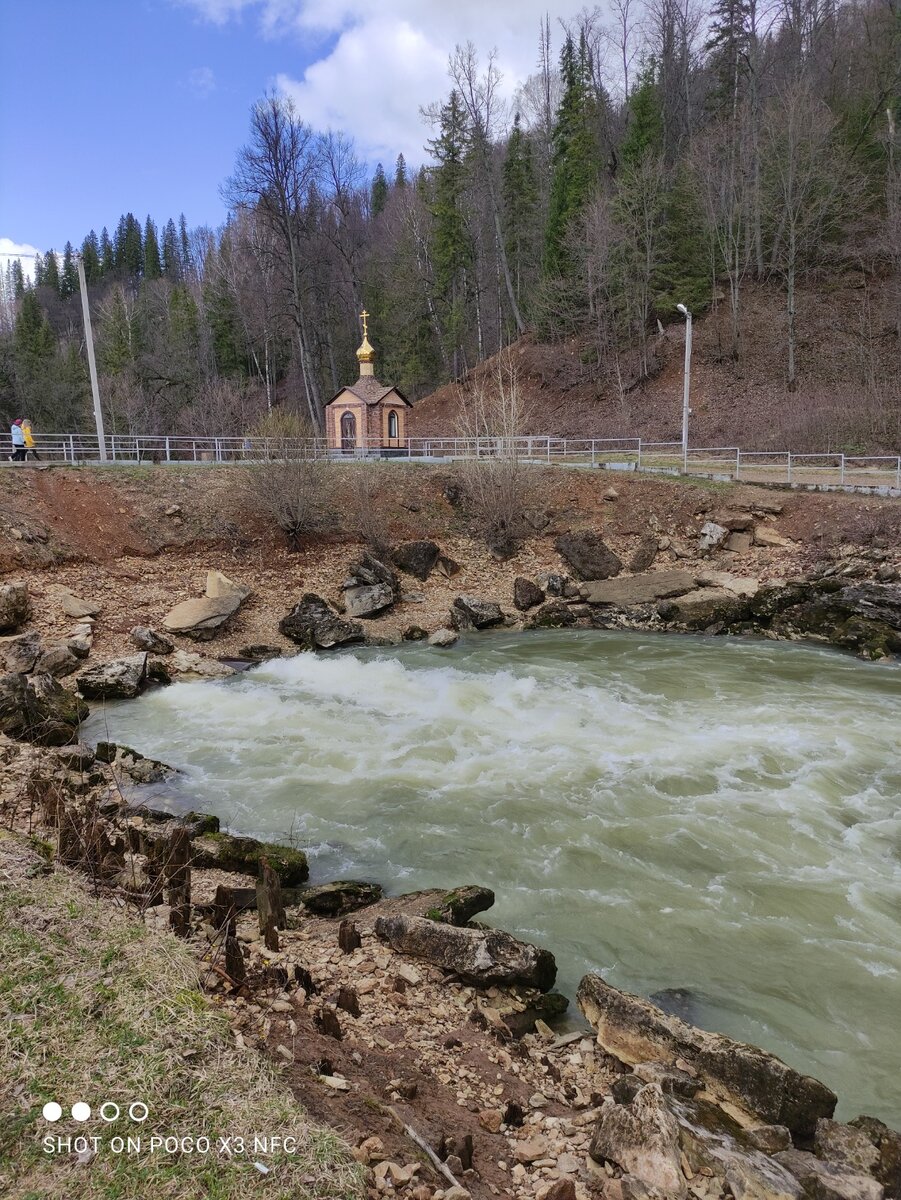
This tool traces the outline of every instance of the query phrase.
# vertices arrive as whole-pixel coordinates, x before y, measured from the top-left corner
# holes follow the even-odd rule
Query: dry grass
[[[153,932],[118,909],[91,896],[82,879],[66,870],[51,871],[20,838],[0,832],[0,1165],[0,1193],[14,1200],[64,1197],[68,1200],[143,1200],[150,1196],[176,1200],[236,1200],[259,1195],[276,1200],[352,1200],[365,1194],[360,1172],[336,1134],[313,1126],[270,1065],[255,1052],[236,1049],[225,1017],[214,1011],[198,989],[196,963],[189,948],[168,934]],[[210,1153],[149,1152],[146,1148],[152,1135],[210,1137]],[[95,1156],[43,1152],[46,1136],[99,1136],[103,1140]],[[254,1135],[296,1138],[296,1153],[254,1151]],[[117,1135],[140,1137],[145,1148],[140,1154],[113,1153],[109,1141]],[[243,1138],[249,1153],[231,1156],[218,1152],[220,1137]],[[150,1116],[141,1125],[128,1120],[127,1106],[135,1100],[147,1104]],[[120,1105],[124,1115],[109,1125],[99,1118],[99,1108],[107,1100]],[[42,1117],[43,1104],[53,1099],[63,1106],[63,1118],[52,1125]],[[94,1112],[81,1124],[67,1115],[75,1101],[88,1101]],[[265,1175],[253,1163],[270,1168]]]

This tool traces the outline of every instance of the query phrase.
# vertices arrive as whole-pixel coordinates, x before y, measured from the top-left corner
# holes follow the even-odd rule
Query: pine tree
[[[182,278],[186,277],[193,271],[193,259],[185,216],[182,212],[179,219],[179,257],[181,268]]]
[[[115,268],[115,250],[106,226],[104,226],[101,233],[99,250],[101,271],[103,275],[109,275]]]
[[[116,286],[106,309],[106,314],[98,333],[98,343],[97,356],[104,371],[111,376],[119,375],[134,364],[137,354],[137,329],[132,312],[130,312],[121,286]]]
[[[683,303],[694,313],[707,306],[710,294],[709,257],[704,217],[699,204],[697,193],[685,168],[680,168],[663,200],[660,240],[659,263],[652,277],[653,305],[660,316],[672,317],[678,303]]]
[[[377,165],[371,187],[371,193],[370,204],[372,216],[377,218],[384,209],[387,201],[389,190],[387,179],[381,161]]]
[[[714,0],[711,16],[710,33],[705,48],[708,54],[708,65],[715,82],[708,101],[714,109],[724,109],[734,117],[739,102],[743,77],[746,73],[751,39],[749,18],[751,9],[750,0]]]
[[[39,252],[35,254],[33,272],[34,284],[35,288],[43,286],[44,282],[45,269],[44,264],[44,259]]]
[[[651,61],[645,65],[639,75],[638,81],[628,100],[628,123],[626,135],[620,150],[620,161],[623,166],[632,167],[644,161],[648,156],[662,153],[663,146],[664,124],[655,63]]]
[[[550,274],[566,274],[572,267],[571,255],[566,243],[571,222],[582,210],[597,187],[601,166],[597,104],[592,85],[590,53],[583,37],[577,47],[568,33],[561,52],[561,76],[563,91],[553,134],[552,173],[545,244],[545,269]]]
[[[96,284],[100,280],[102,273],[100,251],[100,245],[95,231],[92,229],[82,243],[81,253],[84,267],[86,283],[90,286]]]
[[[466,156],[468,131],[464,110],[458,93],[454,89],[441,109],[438,136],[427,144],[438,165],[432,172],[433,197],[431,210],[434,220],[431,247],[431,257],[435,272],[435,290],[443,302],[445,344],[454,361],[454,375],[460,374],[459,354],[466,326],[466,273],[471,261],[472,248],[467,229],[463,201],[467,178]]]
[[[50,289],[58,296],[60,292],[60,282],[59,265],[55,251],[51,249],[47,251],[44,259],[43,278],[42,282],[44,286]]]
[[[164,229],[162,243],[162,269],[167,278],[177,281],[181,279],[182,274],[178,235],[174,220],[170,217]]]
[[[17,366],[31,372],[47,364],[53,359],[56,349],[56,338],[34,290],[29,289],[24,292],[14,328],[14,344]]]
[[[403,153],[399,153],[397,157],[395,166],[394,185],[397,189],[406,187],[408,182],[407,175],[406,162]]]
[[[534,258],[534,234],[538,192],[532,155],[531,141],[521,128],[520,115],[517,111],[508,144],[503,169],[502,187],[505,240],[513,274],[517,300],[521,300],[524,279]]]
[[[115,242],[115,267],[124,270],[130,277],[139,278],[143,271],[143,249],[141,227],[139,223],[131,212],[120,218],[116,233]]]
[[[60,295],[64,300],[72,296],[78,291],[78,275],[74,257],[74,252],[71,242],[67,241],[64,248],[63,263],[60,279]]]
[[[160,278],[162,270],[159,247],[156,228],[149,214],[146,219],[144,230],[144,279],[153,280]]]
[[[25,287],[25,282],[23,269],[21,259],[15,259],[11,265],[11,287],[12,293],[15,299],[19,299],[24,295]]]

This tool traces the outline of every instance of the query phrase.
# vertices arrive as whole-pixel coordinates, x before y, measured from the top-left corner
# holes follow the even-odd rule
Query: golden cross
[[[360,314],[363,324],[363,330],[364,338],[368,338],[368,318],[370,314],[364,309]]]

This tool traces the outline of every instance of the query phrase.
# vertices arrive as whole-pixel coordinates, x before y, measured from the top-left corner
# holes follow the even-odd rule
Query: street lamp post
[[[682,439],[683,471],[687,473],[688,451],[688,430],[690,411],[689,403],[690,397],[690,373],[692,338],[692,314],[684,304],[677,304],[677,310],[686,318],[685,350],[683,388]]]
[[[91,322],[84,266],[82,256],[79,254],[75,256],[81,294],[87,353],[100,460],[106,463],[107,457],[102,411],[100,401]]]

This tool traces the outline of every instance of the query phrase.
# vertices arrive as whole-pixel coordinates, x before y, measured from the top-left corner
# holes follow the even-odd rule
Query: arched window
[[[392,439],[398,438],[398,416],[396,411],[390,411],[388,418],[388,437]]]
[[[344,412],[341,417],[340,425],[341,433],[341,449],[345,451],[350,450],[355,450],[357,442],[356,431],[356,420],[354,414],[350,412]]]

